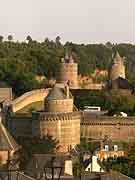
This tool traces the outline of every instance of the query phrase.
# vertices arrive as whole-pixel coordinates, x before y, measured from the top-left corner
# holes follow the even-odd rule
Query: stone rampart
[[[12,106],[13,112],[17,112],[18,111],[24,107],[34,102],[43,101],[44,99],[48,94],[50,90],[50,88],[46,89],[39,89],[30,91],[23,94],[23,95],[12,101]]]
[[[96,141],[103,139],[107,136],[114,141],[122,141],[124,142],[135,141],[135,117],[119,117],[101,116],[92,116],[84,115],[82,116],[81,125],[81,135],[89,140],[98,140]]]
[[[66,113],[49,113],[42,112],[38,113],[33,113],[32,130],[33,137],[34,136],[40,136],[42,137],[46,135],[50,135],[54,138],[56,138],[59,142],[60,147],[59,152],[67,152],[71,149],[75,147],[75,145],[80,143],[80,115],[82,115],[78,112]]]

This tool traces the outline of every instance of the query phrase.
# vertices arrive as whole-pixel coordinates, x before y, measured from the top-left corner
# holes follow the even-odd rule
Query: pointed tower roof
[[[118,51],[117,51],[115,55],[115,58],[118,58],[116,59],[120,58],[121,58],[121,57]]]
[[[122,62],[123,60],[123,59],[120,55],[118,51],[115,53],[115,54],[113,62],[114,63]]]
[[[12,150],[16,151],[17,150],[20,148],[19,146],[11,135],[8,131],[4,126],[1,121],[0,123],[0,150]]]

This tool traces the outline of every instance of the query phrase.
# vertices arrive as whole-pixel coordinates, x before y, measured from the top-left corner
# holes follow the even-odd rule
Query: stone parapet
[[[83,115],[81,121],[81,132],[82,136],[89,140],[92,140],[99,141],[107,136],[108,137],[113,141],[120,142],[120,141],[127,142],[131,141],[135,142],[135,117],[119,117],[103,116],[99,116]]]
[[[36,120],[40,119],[42,121],[62,121],[73,120],[77,118],[80,118],[81,120],[81,113],[79,112],[63,113],[55,113],[41,112],[33,112],[32,115],[33,118],[31,119]]]
[[[39,89],[30,91],[23,94],[23,95],[12,101],[12,106],[13,112],[17,112],[18,111],[29,104],[33,103],[34,102],[43,101],[46,96],[47,96],[51,89],[49,88],[47,89]]]

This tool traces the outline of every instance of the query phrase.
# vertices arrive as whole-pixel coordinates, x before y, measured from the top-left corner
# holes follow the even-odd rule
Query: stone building
[[[67,152],[73,148],[75,147],[75,145],[80,143],[80,113],[76,111],[74,111],[73,98],[69,91],[69,87],[68,86],[64,89],[55,86],[45,99],[44,104],[45,104],[43,112],[34,112],[32,115],[32,120],[33,118],[32,125],[32,136],[42,137],[48,135],[50,135],[58,140],[59,140],[60,149],[58,150],[61,152]]]
[[[127,155],[125,151],[124,152],[123,144],[119,143],[112,142],[112,140],[105,138],[105,139],[101,141],[100,145],[100,149],[99,147],[95,152],[96,157],[97,156],[100,161],[107,160],[105,159],[111,158],[126,157]]]
[[[68,57],[68,55],[66,55],[65,58],[62,58],[61,63],[60,63],[58,71],[56,73],[56,81],[57,83],[66,84],[68,82],[70,88],[77,89],[78,87],[78,64],[76,63],[75,62],[72,56]]]

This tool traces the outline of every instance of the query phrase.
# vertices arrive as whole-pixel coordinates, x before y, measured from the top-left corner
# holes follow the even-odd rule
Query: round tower
[[[69,93],[69,89],[68,85],[63,89],[55,86],[45,99],[44,102],[44,108],[45,112],[51,112],[55,113],[56,111],[57,113],[64,112],[62,113],[67,112],[73,112],[73,98],[71,94]]]
[[[69,57],[66,53],[66,55],[64,59],[63,58],[59,66],[59,68],[57,72],[56,73],[56,82],[59,83],[66,84],[68,81],[70,88],[77,88],[78,86],[78,64],[76,63],[75,62],[72,56]]]
[[[120,77],[124,79],[125,79],[125,71],[124,58],[121,57],[118,52],[117,52],[109,69],[109,80],[114,80]]]
[[[32,130],[33,136],[38,136],[43,137],[48,135],[51,136],[59,141],[59,143],[60,147],[58,151],[60,152],[64,152],[64,153],[69,151],[73,148],[78,144],[80,143],[80,124],[81,114],[73,109],[74,105],[73,104],[73,98],[70,92],[69,91],[69,87],[67,86],[63,89],[59,87],[55,86],[50,92],[44,101],[44,111],[42,112],[34,112],[33,115],[33,126]]]

